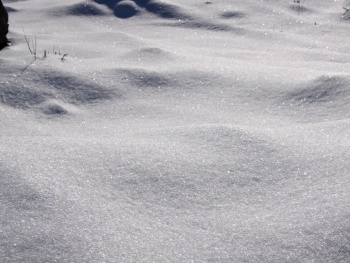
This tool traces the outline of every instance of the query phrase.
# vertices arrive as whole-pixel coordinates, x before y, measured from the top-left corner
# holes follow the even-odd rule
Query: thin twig
[[[36,59],[37,51],[37,35],[35,34],[33,47],[34,51],[34,56]]]
[[[61,59],[61,61],[64,61],[66,56],[68,56],[68,54],[64,54]]]
[[[25,40],[28,48],[31,54],[33,54],[33,52],[30,46],[29,40],[28,39],[26,35],[24,35]]]
[[[36,60],[37,50],[37,36],[35,33],[34,40],[30,41],[26,35],[24,31],[24,28],[23,31],[24,36],[28,49],[33,56],[34,54],[34,56]]]

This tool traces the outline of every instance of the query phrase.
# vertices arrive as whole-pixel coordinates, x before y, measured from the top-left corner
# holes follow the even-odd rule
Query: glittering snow
[[[346,37],[349,33],[349,20],[342,7],[350,8],[350,1],[306,0],[300,6],[292,0],[88,0],[3,0],[10,17],[10,46],[0,51],[0,263],[163,262],[293,262],[350,263],[350,44]],[[32,48],[36,38],[37,57],[29,53],[24,34]]]

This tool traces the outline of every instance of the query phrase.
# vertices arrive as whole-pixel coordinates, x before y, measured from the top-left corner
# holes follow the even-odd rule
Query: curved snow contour
[[[83,259],[84,240],[75,233],[63,230],[62,226],[67,224],[67,219],[62,218],[58,207],[54,206],[63,200],[48,192],[39,191],[36,187],[25,180],[23,174],[12,169],[8,169],[4,164],[0,162],[0,209],[6,216],[2,217],[2,229],[0,233],[1,244],[0,248],[1,262],[7,263],[14,262],[55,262],[58,258],[63,262],[83,262],[86,258]]]
[[[145,91],[162,92],[170,91],[179,92],[182,90],[196,90],[201,89],[202,86],[220,86],[221,83],[227,83],[227,78],[219,74],[210,73],[192,70],[167,72],[162,72],[147,70],[140,68],[118,68],[110,71],[109,74],[113,75],[118,79],[120,79],[120,86],[127,87],[133,89],[137,87],[139,92]],[[199,82],[201,86],[197,86]]]
[[[350,81],[349,77],[337,76],[322,76],[314,80],[304,84],[303,86],[288,93],[284,96],[283,102],[288,105],[289,105],[297,111],[300,111],[307,115],[319,115],[319,117],[330,119],[334,118],[339,119],[348,118],[350,115],[349,109],[350,91],[349,87],[350,85]],[[307,112],[303,112],[303,110],[307,110]]]
[[[162,138],[166,141],[175,139],[181,145],[175,151],[167,154],[167,160],[172,166],[165,164],[158,164],[156,159],[159,154],[165,154],[162,150],[162,145],[152,140],[158,140],[149,138],[153,145],[152,150],[138,146],[140,159],[133,160],[139,164],[146,162],[150,165],[140,165],[136,168],[125,164],[121,170],[112,171],[112,180],[105,183],[113,186],[117,192],[144,202],[175,208],[199,209],[205,207],[212,209],[221,205],[232,205],[241,201],[253,203],[259,199],[259,195],[264,191],[266,195],[273,195],[272,189],[276,186],[288,188],[288,180],[294,179],[292,175],[280,172],[287,167],[295,166],[292,160],[286,156],[270,142],[261,139],[238,128],[225,125],[202,125],[204,126],[187,127],[157,135],[157,138]],[[117,176],[122,171],[129,176]],[[137,146],[129,145],[130,149]],[[276,166],[266,165],[267,164],[276,164]]]
[[[90,81],[85,78],[54,71],[43,71],[41,72],[36,72],[35,77],[23,75],[20,79],[10,80],[7,85],[0,86],[0,103],[12,107],[23,109],[27,109],[51,99],[57,99],[70,104],[80,105],[78,104],[90,104],[122,97],[122,95],[114,89],[111,89]]]
[[[226,24],[216,23],[208,19],[199,17],[195,17],[187,13],[185,9],[180,6],[155,0],[114,0],[110,1],[104,0],[94,0],[96,3],[105,5],[113,11],[116,17],[124,19],[130,18],[142,13],[148,13],[167,20],[172,20],[175,22],[168,22],[159,24],[165,26],[171,26],[187,28],[201,29],[213,31],[224,31],[228,32],[241,33],[242,29],[239,29]],[[220,17],[227,19],[230,18],[241,18],[245,17],[245,14],[240,12],[223,12]]]
[[[73,15],[74,16],[100,16],[105,15],[105,12],[100,9],[94,4],[87,2],[88,3],[84,2],[76,4],[66,7],[59,10],[55,10],[53,13],[57,16]]]
[[[191,20],[194,18],[184,13],[186,12],[182,11],[180,7],[174,5],[163,3],[156,1],[154,1],[150,0],[145,6],[146,10],[160,17],[168,19],[185,20]]]

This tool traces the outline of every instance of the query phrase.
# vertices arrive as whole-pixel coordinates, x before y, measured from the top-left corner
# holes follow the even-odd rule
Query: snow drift
[[[342,37],[348,33],[348,22],[342,15],[347,2],[306,0],[302,8],[291,0],[273,1],[208,1],[138,0],[106,1],[4,0],[4,5],[10,12],[10,45],[0,52],[0,261],[5,263],[80,262],[349,262],[349,145],[349,65],[350,58],[349,45]],[[37,38],[37,55],[30,54],[23,34],[32,42]]]

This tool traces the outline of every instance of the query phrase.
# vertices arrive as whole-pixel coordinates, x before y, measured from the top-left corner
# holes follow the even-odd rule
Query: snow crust
[[[9,12],[11,45],[0,53],[0,263],[89,262],[350,262],[350,176],[350,107],[349,42],[345,39],[349,32],[349,22],[343,8],[349,7],[350,1],[306,0],[302,7],[290,0],[214,0],[210,1],[180,0],[93,0],[2,0]],[[37,40],[37,59],[29,51],[23,35],[31,41]]]

